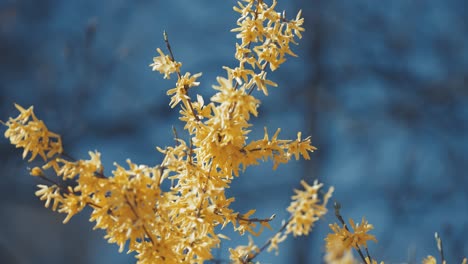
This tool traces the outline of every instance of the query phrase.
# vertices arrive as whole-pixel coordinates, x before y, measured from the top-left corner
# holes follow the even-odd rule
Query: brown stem
[[[67,159],[72,162],[77,162],[78,160],[74,158],[74,157],[69,154],[65,152],[63,152],[59,154],[61,157],[65,157]],[[103,174],[103,172],[101,171],[95,171],[94,174],[97,178],[106,179],[108,178]]]
[[[372,264],[372,257],[370,255],[369,251],[367,247],[365,247],[366,253],[369,260],[370,264]]]
[[[249,90],[248,95],[251,95],[253,91],[256,86],[256,84],[253,84],[251,88]]]
[[[199,122],[200,120],[200,119],[196,113],[194,107],[193,109],[193,105],[191,100],[188,96],[187,100],[188,106],[193,115],[195,119],[195,120]],[[185,94],[188,95],[188,88],[190,88],[186,85],[184,86]]]
[[[437,245],[438,250],[440,254],[442,264],[445,264],[446,261],[445,260],[443,248],[442,241],[438,233],[436,231],[435,236],[435,237]]]
[[[177,146],[181,143],[178,141],[179,138],[175,127],[173,126],[172,125],[172,129],[174,136],[174,138],[176,146]]]
[[[38,176],[40,177],[40,178],[47,182],[57,186],[61,191],[68,194],[70,192],[68,188],[67,187],[69,186],[63,185],[63,184],[53,180],[49,178],[43,174]]]
[[[208,176],[204,185],[202,189],[202,192],[200,202],[197,211],[197,218],[200,218],[201,216],[201,212],[203,205],[204,201],[204,197],[202,197],[206,194],[207,188],[209,181],[211,173],[212,167],[213,167],[213,163],[211,163],[210,166],[208,173]]]
[[[102,206],[100,206],[96,204],[93,202],[87,201],[89,202],[86,202],[87,205],[97,208],[102,209]]]
[[[175,61],[175,60],[169,41],[168,36],[166,31],[164,29],[163,34],[164,40],[166,44],[166,46],[170,54],[171,59],[174,63]],[[179,79],[181,78],[181,74],[179,70],[178,69],[177,74]]]
[[[129,199],[128,199],[127,195],[124,195],[125,197],[126,202],[129,206],[131,209],[131,210],[135,216],[136,217],[140,219],[141,219],[138,214],[136,210],[132,204],[131,204]],[[152,244],[155,245],[154,239],[152,237],[150,233],[146,227],[147,226],[143,223],[142,227],[146,235]]]
[[[238,219],[236,220],[251,222],[258,222],[262,223],[265,222],[269,222],[273,220],[276,216],[274,213],[270,218],[263,218],[265,219],[259,218],[243,218],[243,217],[238,215],[236,218]]]
[[[254,84],[253,84],[251,88],[249,90],[248,95],[252,95],[251,94],[256,86],[258,85]],[[268,61],[267,63],[264,63],[266,64],[262,67],[261,72],[265,71],[265,70],[267,67],[269,63]]]
[[[190,146],[189,153],[189,163],[192,164],[193,164],[193,142],[191,137],[189,142],[190,144],[189,148]]]
[[[166,44],[166,46],[170,54],[170,57],[173,62],[175,62],[175,58],[173,54],[171,46],[169,41],[168,36],[166,31],[164,31],[163,34],[164,40]],[[188,105],[196,121],[200,121],[200,120],[194,109],[190,98],[187,99]],[[177,74],[179,81],[182,77],[182,76],[179,69],[178,71],[177,69]],[[188,86],[184,86],[185,93],[187,94],[188,92]]]

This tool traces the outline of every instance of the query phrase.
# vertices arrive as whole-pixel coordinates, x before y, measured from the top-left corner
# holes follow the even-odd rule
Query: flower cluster
[[[219,231],[230,223],[240,235],[247,233],[258,235],[273,220],[274,216],[262,219],[253,217],[255,209],[242,214],[230,208],[234,198],[226,196],[225,190],[230,187],[232,180],[248,167],[271,158],[275,170],[279,164],[290,162],[292,157],[310,159],[310,153],[315,150],[309,137],[303,138],[299,131],[295,140],[278,139],[280,129],[272,136],[265,130],[263,139],[248,141],[248,136],[251,130],[251,116],[257,116],[260,101],[253,93],[255,88],[268,95],[267,86],[277,86],[267,78],[267,65],[273,72],[284,62],[286,54],[296,56],[290,49],[290,43],[295,43],[295,37],[301,37],[303,19],[298,14],[294,20],[286,19],[285,14],[275,11],[276,1],[269,5],[261,0],[244,0],[234,9],[241,15],[234,30],[241,42],[237,44],[235,56],[240,64],[233,69],[225,66],[226,76],[217,78],[217,84],[213,86],[215,93],[208,101],[198,94],[195,101],[189,95],[188,90],[200,85],[198,79],[202,74],[181,73],[182,63],[175,60],[167,35],[163,33],[168,55],[159,49],[150,67],[164,75],[165,80],[177,74],[176,86],[166,92],[171,98],[169,105],[173,108],[180,105],[180,117],[188,134],[188,141],[176,136],[176,145],[157,149],[164,156],[160,164],[152,166],[137,164],[128,160],[126,167],[115,164],[112,173],[105,173],[99,152],[89,152],[89,159],[74,159],[63,151],[59,135],[49,131],[42,121],[36,118],[32,107],[27,110],[17,105],[19,116],[4,123],[8,128],[5,135],[17,147],[24,148],[23,158],[31,152],[31,162],[38,155],[43,158],[44,164],[31,170],[31,175],[41,178],[47,184],[40,184],[36,195],[55,211],[66,214],[64,224],[88,205],[92,210],[90,220],[95,222],[95,228],[105,230],[107,240],[118,245],[120,251],[136,252],[137,263],[202,263],[213,258],[211,250],[220,245],[221,239],[227,239]],[[307,235],[316,221],[326,213],[326,205],[331,195],[333,188],[320,200],[318,192],[322,185],[316,181],[312,187],[303,181],[304,192],[297,190],[290,208],[291,217],[286,226],[269,240],[269,250],[276,249],[278,243],[285,240],[288,235]],[[247,263],[263,251],[250,240],[249,245],[230,249],[231,258],[234,262]]]
[[[301,180],[301,184],[304,188],[304,190],[294,190],[296,194],[292,197],[292,201],[290,205],[287,209],[291,215],[289,220],[283,225],[285,229],[273,236],[268,247],[268,251],[275,250],[278,254],[278,244],[284,241],[289,234],[293,234],[294,237],[309,234],[314,224],[327,213],[327,204],[332,195],[334,188],[330,187],[327,193],[324,194],[322,199],[319,198],[319,193],[324,185],[316,180],[312,186]]]
[[[318,192],[324,186],[316,180],[312,186],[308,185],[305,181],[300,181],[305,190],[295,190],[296,194],[292,197],[293,201],[287,209],[291,214],[292,219],[286,229],[286,233],[293,233],[294,236],[308,235],[312,228],[314,223],[326,214],[327,211],[326,206],[335,188],[330,187],[327,193],[325,194],[322,202],[320,201]]]
[[[235,58],[239,61],[239,65],[232,69],[228,67],[224,67],[230,76],[236,80],[236,87],[242,85],[241,89],[251,90],[256,87],[268,96],[268,86],[277,86],[277,84],[266,78],[267,74],[266,69],[268,65],[271,71],[276,70],[280,65],[286,61],[286,55],[297,56],[290,50],[290,44],[297,44],[295,38],[302,38],[301,32],[304,30],[302,26],[304,21],[301,17],[301,11],[299,11],[295,19],[291,20],[286,19],[285,14],[276,11],[277,0],[273,0],[271,6],[263,1],[243,0],[233,9],[242,15],[237,21],[237,27],[231,31],[239,33],[235,36],[242,41],[236,44]]]
[[[5,124],[8,128],[5,132],[4,136],[10,140],[10,142],[18,148],[23,148],[23,160],[30,152],[31,154],[30,161],[34,160],[38,154],[45,160],[63,151],[61,139],[59,135],[49,131],[43,122],[36,117],[33,111],[33,107],[26,109],[17,104],[14,105],[20,113],[16,118],[10,118]]]
[[[369,264],[378,264],[376,260],[370,258],[367,247],[367,241],[372,240],[377,242],[374,236],[366,233],[374,228],[363,218],[360,224],[354,222],[352,218],[349,220],[352,231],[348,228],[348,226],[344,221],[339,213],[339,205],[335,205],[335,214],[344,226],[341,226],[335,223],[329,225],[333,232],[329,234],[325,239],[326,243],[326,253],[324,257],[325,262],[329,264],[348,263],[357,263],[352,254],[351,249],[355,249],[359,254],[364,263]],[[367,254],[365,258],[361,250],[361,246],[365,247]],[[383,264],[383,262],[379,263]]]
[[[239,32],[236,37],[241,39],[241,43],[237,45],[236,58],[241,64],[240,70],[244,64],[248,64],[254,69],[258,66],[263,72],[268,64],[273,72],[286,60],[285,55],[297,56],[290,50],[290,43],[296,44],[294,37],[302,38],[301,32],[304,30],[302,26],[304,21],[301,17],[301,12],[300,10],[294,20],[287,20],[284,12],[280,13],[275,10],[277,4],[277,0],[274,0],[270,6],[263,1],[257,1],[245,0],[238,3],[239,7],[234,7],[235,11],[240,13],[241,15],[237,22],[238,27],[232,30],[234,32]],[[260,72],[259,76],[264,74]],[[247,71],[243,73],[249,74]]]

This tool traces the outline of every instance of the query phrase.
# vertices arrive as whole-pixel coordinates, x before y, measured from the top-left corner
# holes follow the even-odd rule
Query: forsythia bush
[[[188,96],[188,90],[200,85],[197,79],[202,75],[181,71],[182,63],[175,60],[167,34],[163,33],[168,53],[159,50],[150,67],[164,75],[165,80],[175,75],[177,79],[175,87],[168,90],[171,108],[180,106],[180,117],[189,136],[188,142],[175,134],[175,146],[156,149],[164,155],[160,164],[153,166],[134,163],[128,159],[126,167],[116,164],[111,174],[104,172],[99,151],[89,152],[89,159],[75,160],[64,151],[59,135],[48,130],[47,126],[35,116],[32,106],[26,109],[18,105],[19,115],[3,123],[7,128],[5,135],[16,148],[23,148],[23,159],[30,155],[29,162],[41,157],[43,166],[31,168],[30,174],[44,180],[36,194],[51,209],[66,214],[64,224],[87,206],[93,209],[89,220],[95,222],[95,228],[104,229],[109,243],[116,243],[122,252],[127,246],[129,252],[136,252],[137,262],[142,264],[157,263],[201,263],[213,259],[212,250],[220,246],[220,239],[228,239],[220,231],[229,224],[241,235],[248,233],[257,235],[273,220],[274,216],[264,219],[252,217],[254,209],[244,213],[234,211],[231,207],[234,197],[226,197],[225,191],[239,172],[268,159],[273,160],[273,168],[294,158],[310,159],[309,153],[316,149],[311,144],[310,137],[302,138],[300,131],[294,140],[279,139],[280,128],[272,136],[265,127],[264,138],[257,140],[247,141],[252,124],[248,122],[252,115],[257,117],[260,101],[254,94],[255,89],[268,96],[268,88],[277,84],[267,78],[267,72],[276,70],[286,59],[286,55],[296,56],[289,47],[301,36],[303,21],[300,11],[294,19],[285,18],[285,13],[275,11],[276,1],[268,4],[261,0],[243,0],[233,9],[241,15],[234,30],[240,42],[236,44],[235,58],[239,61],[235,68],[224,67],[227,76],[217,78],[217,85],[213,86],[215,93],[208,102],[198,94],[195,99]],[[323,190],[323,184],[316,181],[311,184],[301,180],[302,190],[296,190],[291,203],[287,210],[292,216],[260,248],[251,239],[248,245],[229,249],[231,263],[251,263],[263,250],[278,251],[278,244],[290,236],[309,235],[315,222],[327,212],[326,206],[333,192],[333,187]],[[339,213],[339,205],[335,204],[335,213],[341,223],[329,225],[333,232],[326,237],[325,263],[357,263],[351,252],[352,247],[357,250],[363,262],[378,263],[370,257],[366,242],[376,238],[368,233],[373,227],[364,218],[360,224],[350,220],[350,229]],[[430,256],[423,263],[435,263],[435,259]]]

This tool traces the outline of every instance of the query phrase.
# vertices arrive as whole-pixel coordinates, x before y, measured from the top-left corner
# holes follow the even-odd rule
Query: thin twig
[[[334,206],[335,211],[335,215],[338,219],[345,229],[349,231],[349,230],[343,218],[340,213],[341,205],[340,203],[335,201]]]
[[[65,152],[63,152],[59,154],[61,157],[65,157],[67,159],[72,162],[77,162],[78,160],[69,154]],[[101,166],[101,171],[95,171],[94,174],[97,178],[106,179],[108,178],[104,175],[102,167]]]
[[[134,215],[139,219],[141,219],[133,205],[130,202],[126,194],[125,196],[124,194],[126,202],[129,206]],[[154,245],[155,245],[155,241],[153,239],[151,235],[146,227],[147,226],[143,223],[142,225],[143,229],[151,243]]]
[[[205,195],[207,191],[207,187],[209,182],[210,177],[213,165],[213,163],[211,163],[208,172],[207,178],[204,185],[202,189],[202,194],[200,195],[201,197],[199,205],[197,211],[197,218],[200,218],[201,216],[201,212],[205,198],[204,195]]]
[[[67,186],[63,184],[53,180],[49,178],[43,174],[42,174],[38,177],[45,181],[52,184],[57,186],[61,191],[68,194],[70,192]]]
[[[370,264],[372,264],[372,257],[370,255],[369,251],[367,247],[365,247],[366,253],[369,260]]]
[[[249,90],[248,93],[248,95],[251,95],[253,91],[256,86],[256,84],[253,84]]]
[[[166,31],[164,29],[163,33],[163,37],[166,44],[166,46],[170,54],[171,59],[174,63],[175,62],[175,58],[172,51],[169,41],[168,36]],[[181,74],[179,70],[178,69],[177,74],[179,79],[181,79]]]
[[[193,165],[193,153],[194,155],[193,148],[193,142],[191,137],[189,143],[190,144],[189,155],[189,163]]]
[[[171,46],[169,41],[168,36],[166,31],[164,31],[163,34],[164,40],[166,44],[166,46],[170,54],[171,59],[174,63],[175,62],[175,58],[173,54]],[[199,122],[200,120],[194,109],[190,98],[187,98],[188,105],[195,119]],[[182,76],[179,69],[178,71],[177,69],[177,74],[179,81],[182,77]],[[188,92],[189,87],[186,85],[185,85],[184,88],[186,95]]]
[[[445,264],[446,261],[445,260],[443,248],[442,241],[438,233],[436,231],[435,234],[435,238],[437,245],[438,250],[440,254],[442,264]]]
[[[255,258],[268,247],[271,243],[274,237],[278,234],[284,231],[284,230],[292,220],[293,219],[292,215],[281,227],[275,234],[266,241],[262,247],[261,247],[253,254],[249,256],[249,254],[243,261],[244,264],[251,262],[254,258]]]
[[[174,138],[176,146],[177,146],[181,143],[178,141],[179,138],[175,127],[173,126],[172,125],[172,129],[174,136]]]
[[[251,86],[253,87],[250,87],[248,94],[248,96],[249,94],[250,96],[253,91],[255,87],[257,87],[256,83]],[[260,73],[265,71],[267,67],[269,64],[269,62],[266,62],[264,66],[262,68]]]
[[[236,218],[237,220],[251,222],[257,222],[261,223],[268,222],[272,221],[276,216],[274,213],[271,217],[267,218],[243,218],[243,217],[238,215]]]
[[[89,202],[86,202],[87,205],[97,208],[102,209],[102,206],[100,206],[96,204],[93,202],[87,201]]]

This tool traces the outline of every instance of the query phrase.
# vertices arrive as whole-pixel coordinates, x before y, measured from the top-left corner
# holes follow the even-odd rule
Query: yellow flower
[[[275,87],[277,87],[277,84],[274,82],[270,80],[267,80],[266,77],[267,73],[264,71],[263,71],[258,74],[254,75],[248,84],[247,87],[251,87],[252,85],[256,85],[258,90],[260,90],[266,95],[268,95],[268,92],[267,85]]]
[[[234,249],[231,248],[229,249],[230,253],[230,260],[231,260],[236,264],[242,264],[246,263],[245,261],[251,257],[255,252],[258,252],[259,248],[254,244],[253,240],[249,235],[249,242],[247,246],[239,246]]]
[[[177,82],[176,87],[171,89],[167,91],[167,95],[172,95],[170,104],[171,108],[174,108],[178,103],[182,101],[187,108],[188,106],[188,100],[191,100],[190,99],[187,94],[188,89],[195,86],[199,86],[200,83],[196,81],[202,74],[203,73],[199,73],[192,75],[188,72],[187,71]]]
[[[233,69],[230,68],[225,66],[222,68],[225,69],[227,71],[229,76],[233,76],[231,78],[235,79],[239,85],[242,85],[243,83],[248,81],[249,77],[255,74],[252,70],[245,69],[243,65],[243,63],[241,63],[240,66]]]
[[[360,225],[358,222],[356,225],[353,219],[349,220],[351,228],[352,228],[353,232],[352,232],[344,227],[342,227],[335,223],[329,225],[334,233],[329,234],[326,239],[328,243],[328,241],[336,241],[336,239],[340,239],[343,243],[345,249],[349,249],[352,247],[357,249],[361,246],[367,247],[367,241],[369,240],[377,241],[373,235],[366,233],[374,228],[373,226],[366,221],[363,217]]]
[[[62,202],[58,211],[58,212],[63,213],[67,213],[66,217],[63,221],[64,224],[68,222],[72,217],[83,210],[86,205],[86,201],[84,201],[83,197],[72,193],[69,193],[64,195]]]
[[[305,138],[307,139],[302,140],[301,137],[302,133],[298,131],[297,135],[297,139],[289,144],[288,147],[288,153],[294,155],[296,160],[298,160],[300,155],[302,155],[304,159],[308,160],[310,159],[309,152],[313,152],[317,149],[315,147],[311,145],[311,142],[310,137]]]
[[[164,74],[164,78],[166,79],[170,79],[170,74],[177,72],[179,72],[180,68],[182,65],[182,63],[173,61],[172,60],[169,56],[164,54],[161,49],[158,48],[157,51],[159,54],[159,56],[153,58],[153,62],[148,66],[152,67],[153,72],[154,71],[158,71],[162,74]]]
[[[53,202],[52,210],[55,212],[62,201],[63,198],[60,192],[60,188],[56,185],[49,186],[40,184],[42,185],[38,185],[36,186],[40,189],[34,193],[34,194],[40,198],[40,200],[46,200],[45,205],[46,209],[47,208],[49,207],[51,202]]]

